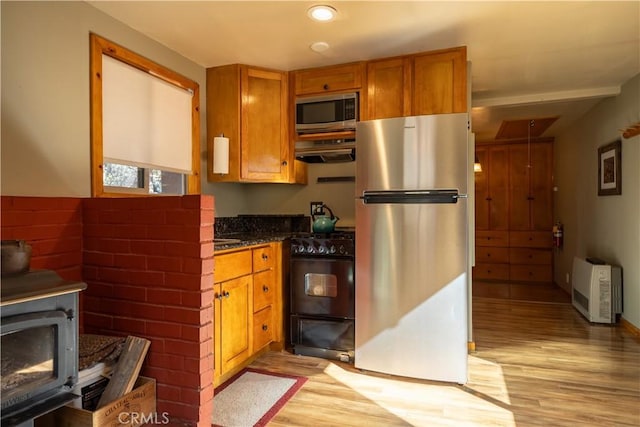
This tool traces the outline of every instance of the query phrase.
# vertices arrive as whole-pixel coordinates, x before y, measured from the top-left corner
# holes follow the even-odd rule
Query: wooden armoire
[[[544,138],[534,142],[476,143],[476,156],[483,170],[475,173],[476,204],[475,209],[476,237],[476,264],[473,270],[473,279],[485,281],[551,283],[553,279],[552,246],[553,208],[553,138]]]

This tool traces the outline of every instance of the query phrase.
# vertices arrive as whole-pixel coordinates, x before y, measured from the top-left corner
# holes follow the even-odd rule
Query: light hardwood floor
[[[469,354],[469,382],[463,386],[435,382],[405,379],[372,373],[362,373],[348,364],[281,352],[270,352],[253,363],[251,367],[309,377],[308,381],[268,425],[273,426],[577,426],[640,426],[640,340],[619,326],[591,325],[567,303],[542,303],[475,297],[473,303],[475,352]],[[406,351],[412,351],[410,341]]]

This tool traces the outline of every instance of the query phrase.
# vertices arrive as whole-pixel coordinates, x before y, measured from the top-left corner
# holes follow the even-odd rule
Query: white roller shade
[[[192,93],[106,55],[102,55],[103,145],[103,156],[106,161],[160,169],[188,174],[192,173]]]

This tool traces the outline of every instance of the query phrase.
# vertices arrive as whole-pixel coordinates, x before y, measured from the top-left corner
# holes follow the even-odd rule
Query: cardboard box
[[[138,426],[148,423],[152,423],[157,419],[156,408],[156,383],[155,379],[140,376],[136,382],[134,389],[129,393],[105,406],[94,411],[91,411],[70,406],[61,407],[53,413],[56,427],[103,427]]]

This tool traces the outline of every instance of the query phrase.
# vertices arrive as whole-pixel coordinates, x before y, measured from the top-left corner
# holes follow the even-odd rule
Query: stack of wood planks
[[[145,357],[150,345],[150,341],[146,339],[133,336],[128,336],[125,342],[124,346],[117,363],[114,367],[111,378],[104,391],[97,405],[97,409],[102,407],[132,391],[137,379]]]

